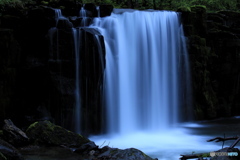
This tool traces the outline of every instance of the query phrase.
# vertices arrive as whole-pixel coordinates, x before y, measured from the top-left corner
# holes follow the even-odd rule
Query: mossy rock
[[[44,5],[48,5],[49,3],[50,2],[42,1],[41,0],[41,4]]]
[[[207,9],[206,6],[202,5],[193,5],[195,6],[191,6],[191,11],[196,12],[203,12],[201,13],[206,12]]]
[[[177,11],[178,12],[191,12],[191,8],[190,7],[182,6],[178,8]]]
[[[49,121],[39,121],[41,122],[36,122],[30,125],[27,130],[26,133],[29,138],[36,144],[48,145],[53,146],[58,146],[63,145],[69,147],[78,147],[85,143],[90,142],[90,140],[83,136],[67,130],[59,126],[54,124]]]

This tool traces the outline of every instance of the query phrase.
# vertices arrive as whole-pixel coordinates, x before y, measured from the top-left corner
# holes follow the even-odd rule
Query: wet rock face
[[[69,129],[74,130],[75,94],[75,76],[76,76],[74,39],[73,32],[73,26],[78,28],[82,20],[81,18],[68,17],[64,19],[59,19],[56,24],[55,11],[53,8],[45,6],[38,6],[39,1],[34,4],[29,4],[29,8],[25,7],[26,11],[20,15],[12,14],[0,16],[0,45],[1,49],[0,58],[1,56],[0,65],[2,69],[0,73],[0,96],[0,111],[2,121],[6,117],[12,117],[16,124],[25,126],[37,120],[51,120]],[[84,133],[99,132],[100,128],[99,124],[101,109],[102,102],[101,101],[102,91],[99,87],[103,84],[103,71],[105,66],[104,57],[105,52],[104,47],[100,54],[99,55],[98,43],[96,37],[100,40],[101,45],[103,45],[103,37],[92,31],[81,30],[82,34],[80,38],[84,39],[84,44],[81,49],[81,78],[86,79],[81,81],[82,91],[87,95],[83,95],[88,102],[82,101],[82,105],[85,118],[82,122]],[[59,4],[53,4],[57,7],[65,5],[62,10],[66,15],[73,16],[79,16],[79,11],[82,5],[77,5],[73,6],[74,1],[59,1]],[[85,6],[89,15],[94,16],[98,16],[95,4],[86,4]],[[74,6],[77,12],[71,13],[67,12]],[[56,27],[54,32],[50,32],[50,29]],[[92,19],[88,18],[88,24]],[[85,83],[88,83],[87,88]],[[12,109],[16,112],[11,112]]]
[[[101,127],[98,123],[101,123],[102,103],[102,94],[103,74],[105,66],[105,50],[103,38],[96,29],[70,29],[68,27],[55,30],[49,38],[52,42],[51,47],[52,52],[50,54],[49,65],[49,69],[54,89],[52,92],[54,99],[56,99],[59,107],[52,114],[56,121],[63,126],[69,129],[73,129],[75,111],[75,103],[76,81],[76,64],[78,60],[80,70],[79,71],[79,81],[81,97],[81,114],[82,120],[81,127],[82,133],[86,134],[99,132]],[[78,49],[79,58],[76,62],[76,56],[75,49]],[[80,44],[75,44],[75,38],[78,39]],[[55,101],[51,98],[50,102],[54,105]]]
[[[240,44],[239,46],[240,37],[239,39],[240,31],[240,27],[239,20],[236,19],[236,16],[239,16],[239,13],[224,11],[222,12],[218,12],[215,16],[222,18],[220,22],[218,18],[217,20],[210,15],[208,23],[209,32],[208,37],[209,45],[217,57],[213,61],[214,65],[212,68],[212,72],[214,76],[215,80],[215,86],[219,102],[219,106],[218,110],[219,116],[227,116],[236,115],[240,113],[239,107],[240,103],[237,97],[239,96],[239,80],[238,80],[240,73],[240,67],[239,63],[240,61],[239,50]]]

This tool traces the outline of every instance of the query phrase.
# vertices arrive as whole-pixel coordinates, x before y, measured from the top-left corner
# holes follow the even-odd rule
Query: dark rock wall
[[[240,68],[239,63],[240,54],[239,41],[240,25],[239,21],[240,13],[229,11],[223,11],[215,13],[207,13],[205,6],[194,6],[187,10],[179,10],[182,14],[182,21],[183,19],[185,33],[188,38],[188,46],[190,57],[192,74],[193,86],[194,108],[194,112],[196,119],[211,119],[219,117],[238,115],[240,114],[239,86],[240,84],[239,80]]]
[[[12,104],[12,99],[14,98],[15,90],[17,82],[18,69],[20,65],[20,57],[21,49],[19,44],[15,38],[14,37],[13,30],[9,29],[0,29],[0,78],[0,117],[6,117],[8,113],[8,111],[7,111]]]
[[[103,104],[103,82],[104,78],[105,60],[105,47],[103,37],[98,35],[100,34],[95,32],[97,31],[93,29],[83,29],[82,36],[83,42],[83,46],[80,52],[83,53],[80,58],[81,62],[80,68],[82,68],[84,72],[81,72],[81,85],[82,105],[83,105],[82,110],[83,121],[82,126],[83,126],[83,130],[87,132],[96,133],[103,130],[104,118],[103,113],[104,115],[103,109],[104,111]],[[90,45],[95,44],[94,47]],[[91,131],[88,129],[91,128]]]

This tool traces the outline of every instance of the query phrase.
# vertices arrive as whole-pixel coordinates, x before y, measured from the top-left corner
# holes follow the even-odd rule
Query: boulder
[[[27,136],[33,141],[33,143],[41,145],[56,146],[76,147],[79,147],[84,144],[90,142],[90,140],[86,138],[79,134],[74,133],[63,128],[54,124],[49,121],[40,121],[34,123],[29,126],[26,132]]]
[[[12,121],[9,119],[5,119],[7,120],[4,120],[5,125],[3,127],[3,135],[6,140],[10,143],[15,146],[20,146],[24,145],[28,143],[29,139],[25,133],[20,129],[14,125]]]
[[[144,153],[141,151],[137,149],[133,148],[124,149],[124,150],[116,148],[111,148],[106,146],[101,149],[104,151],[104,152],[99,155],[98,156],[99,159],[112,160],[156,160],[158,159],[154,159],[148,156]]]

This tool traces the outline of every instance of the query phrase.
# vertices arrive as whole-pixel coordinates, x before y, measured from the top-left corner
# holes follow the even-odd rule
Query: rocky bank
[[[20,129],[14,125],[12,121],[8,119],[9,120],[4,120],[4,125],[0,133],[0,160],[13,160],[36,159],[55,159],[88,160],[154,160],[148,156],[138,149],[132,148],[122,150],[117,148],[112,148],[108,146],[101,147],[97,146],[94,142],[83,136],[70,131],[63,128],[54,124],[49,121],[39,121],[32,124],[26,129],[26,132],[24,132]]]

